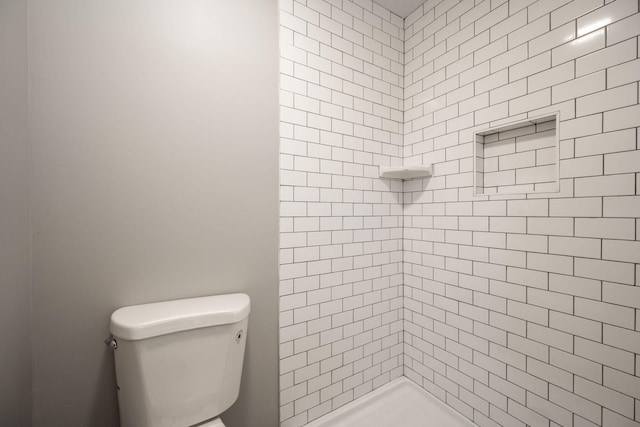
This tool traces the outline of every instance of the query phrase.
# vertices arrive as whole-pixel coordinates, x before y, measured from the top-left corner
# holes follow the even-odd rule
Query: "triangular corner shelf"
[[[433,168],[432,165],[414,165],[412,166],[379,166],[379,177],[382,178],[406,180],[416,178],[428,177],[432,176],[432,172]]]

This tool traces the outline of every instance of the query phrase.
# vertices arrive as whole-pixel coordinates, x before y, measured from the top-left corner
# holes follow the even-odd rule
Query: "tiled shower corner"
[[[280,360],[281,418],[284,426],[302,425],[371,391],[403,374],[402,277],[402,183],[379,180],[377,164],[402,164],[403,78],[403,20],[370,2],[284,1],[280,3],[281,39],[281,153]]]
[[[640,17],[638,0],[429,0],[404,20],[368,0],[283,0],[280,4],[281,36],[281,290],[281,425],[300,426],[403,374],[481,426],[640,426],[640,155],[639,52]],[[559,112],[559,192],[473,196],[473,135],[475,130]],[[403,164],[434,164],[434,177],[402,181],[377,179],[377,165]],[[526,176],[529,164],[517,164]]]

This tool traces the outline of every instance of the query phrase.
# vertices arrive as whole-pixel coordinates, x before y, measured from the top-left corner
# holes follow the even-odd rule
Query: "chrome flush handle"
[[[113,350],[116,350],[118,346],[117,347],[117,342],[115,338],[112,336],[108,336],[104,341],[105,345]]]

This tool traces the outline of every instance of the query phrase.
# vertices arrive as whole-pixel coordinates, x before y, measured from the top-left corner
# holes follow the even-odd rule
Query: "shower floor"
[[[305,427],[393,427],[397,426],[408,427],[475,427],[473,423],[449,407],[405,377],[401,377],[350,403],[309,423]]]

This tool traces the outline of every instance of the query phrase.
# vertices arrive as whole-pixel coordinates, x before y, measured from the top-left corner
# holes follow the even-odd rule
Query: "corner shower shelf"
[[[416,165],[412,166],[379,166],[379,174],[380,178],[397,179],[402,180],[432,176],[432,165]]]

